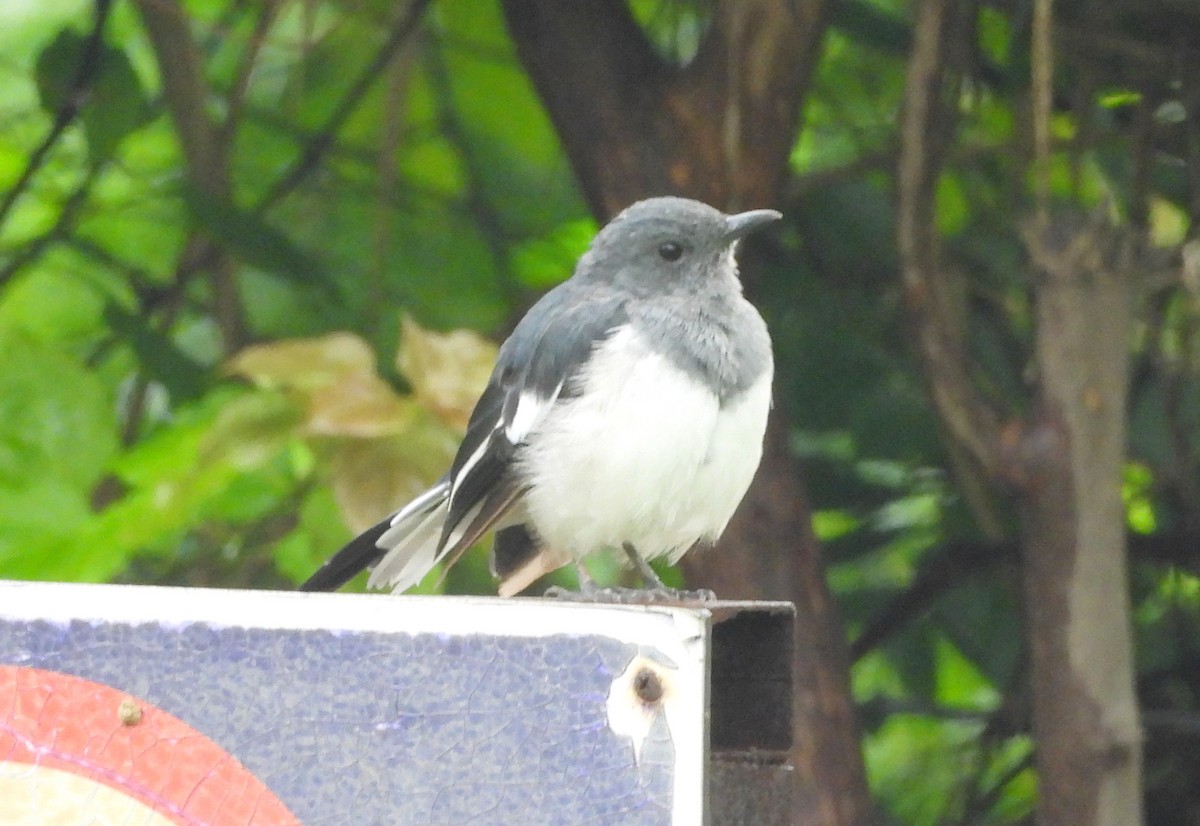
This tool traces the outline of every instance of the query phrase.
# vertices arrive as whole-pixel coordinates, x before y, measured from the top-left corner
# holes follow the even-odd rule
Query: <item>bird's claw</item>
[[[545,597],[564,601],[607,604],[638,605],[688,605],[711,602],[716,599],[715,593],[709,589],[686,590],[663,587],[655,587],[644,589],[613,587],[595,588],[576,591],[554,585],[545,592]]]

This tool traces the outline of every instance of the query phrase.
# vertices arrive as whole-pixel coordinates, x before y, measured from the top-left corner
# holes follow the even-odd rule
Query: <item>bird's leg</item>
[[[544,596],[567,601],[638,605],[707,602],[715,600],[715,594],[709,590],[686,591],[671,588],[663,582],[630,542],[624,542],[622,547],[643,579],[646,588],[599,587],[581,562],[576,563],[579,582],[579,592],[555,586],[546,591]]]
[[[667,592],[672,590],[665,584],[653,569],[641,556],[631,542],[626,541],[621,544],[624,551],[642,578],[645,586],[650,590]]]
[[[575,563],[579,585],[579,592],[582,594],[592,594],[601,590],[592,578],[586,567],[581,560]]]
[[[641,593],[647,597],[646,601],[658,602],[669,601],[692,602],[708,602],[716,599],[715,593],[709,589],[687,590],[675,589],[666,585],[649,564],[645,561],[631,542],[626,541],[621,544],[624,551],[640,574],[646,587]]]
[[[552,586],[545,592],[544,597],[567,601],[582,602],[613,602],[618,601],[613,594],[614,589],[607,589],[599,587],[592,578],[582,561],[577,561],[575,565],[579,584],[579,591],[574,591],[558,586]]]
[[[649,592],[639,589],[619,587],[600,587],[592,578],[582,561],[577,561],[575,565],[579,583],[579,591],[573,591],[557,586],[550,587],[545,593],[545,597],[566,601],[577,602],[623,604],[647,603],[646,594],[658,592]]]

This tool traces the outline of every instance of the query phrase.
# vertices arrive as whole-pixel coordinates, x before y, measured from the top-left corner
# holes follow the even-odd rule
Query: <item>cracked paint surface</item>
[[[178,719],[230,753],[304,824],[671,824],[674,756],[664,716],[652,722],[636,752],[630,740],[609,728],[607,703],[612,685],[639,653],[636,646],[599,636],[556,634],[532,637],[226,627],[201,623],[111,623],[92,621],[19,621],[0,618],[0,663],[73,675],[107,686]],[[14,762],[29,759],[0,738],[0,774],[11,778]],[[0,701],[0,731],[11,713]]]
[[[93,826],[144,824],[150,826],[209,824],[216,826],[298,826],[299,822],[276,797],[232,756],[200,733],[172,715],[128,697],[106,685],[57,672],[25,667],[0,666],[0,822],[9,826],[86,823]],[[138,713],[120,712],[135,704]]]

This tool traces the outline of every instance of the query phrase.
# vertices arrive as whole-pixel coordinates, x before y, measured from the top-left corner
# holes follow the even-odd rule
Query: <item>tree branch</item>
[[[255,23],[254,29],[239,59],[233,82],[227,94],[228,105],[226,118],[220,128],[222,138],[227,142],[232,141],[238,127],[253,71],[259,54],[278,10],[279,0],[265,0]]]
[[[104,167],[105,161],[90,165],[83,181],[74,189],[64,202],[55,222],[46,232],[31,241],[25,242],[20,249],[0,270],[0,287],[6,284],[22,269],[38,259],[50,246],[68,236],[85,204],[95,181]]]
[[[406,9],[398,18],[387,39],[351,85],[325,122],[310,138],[294,162],[260,199],[253,209],[254,213],[261,213],[295,189],[318,165],[321,159],[333,144],[337,134],[357,108],[371,88],[416,30],[426,9],[430,4],[430,0],[410,0]]]
[[[206,82],[202,57],[191,37],[189,22],[182,8],[169,0],[135,0],[154,50],[161,77],[165,102],[174,122],[187,166],[189,179],[200,192],[223,199],[227,198],[231,190],[228,159],[229,145],[219,127],[209,115],[207,103],[210,91]]]
[[[1000,470],[1001,433],[996,416],[972,382],[966,343],[966,284],[962,273],[942,263],[936,231],[934,192],[953,125],[953,89],[954,43],[967,40],[965,29],[972,18],[953,0],[929,0],[918,5],[912,52],[907,71],[897,177],[897,242],[900,255],[902,284],[916,353],[929,396],[949,437],[951,458],[967,489],[983,490],[985,485],[972,481],[980,472],[994,479]],[[981,524],[991,525],[985,502],[971,502]]]
[[[663,92],[672,68],[658,57],[622,0],[573,0],[568,14],[554,0],[502,0],[506,21],[518,54],[562,140],[591,211],[601,219],[609,218],[644,192],[680,193],[686,184],[671,180],[670,166],[686,154],[662,139],[662,123],[671,119]]]
[[[1138,824],[1141,812],[1141,738],[1135,695],[1123,503],[1120,490],[1127,435],[1128,374],[1137,241],[1100,211],[1089,215],[1067,212],[1031,222],[1024,235],[1035,284],[1035,353],[1039,376],[1037,415],[1021,439],[1021,477],[1024,573],[1040,788],[1039,815],[1045,824]]]
[[[0,201],[0,226],[7,218],[9,213],[47,157],[50,151],[86,103],[90,87],[99,75],[104,28],[111,5],[111,0],[95,0],[93,25],[86,40],[78,65],[47,134],[29,156],[25,166],[15,183]]]
[[[210,117],[207,107],[209,88],[206,82],[202,57],[191,36],[189,22],[182,8],[167,0],[135,0],[154,50],[162,81],[165,101],[174,123],[186,163],[189,182],[197,193],[220,202],[232,202],[232,185],[228,153],[231,141],[220,125]],[[246,325],[236,275],[236,263],[231,255],[224,251],[216,238],[202,242],[214,251],[199,257],[211,262],[211,282],[214,318],[221,332],[225,352],[233,352],[246,341]]]
[[[894,596],[872,616],[850,646],[851,659],[855,662],[882,645],[923,616],[948,592],[964,585],[973,578],[991,573],[1000,566],[1019,564],[1021,546],[1016,538],[1001,540],[957,540],[948,542],[928,551],[910,584]],[[1131,556],[1141,563],[1175,567],[1200,577],[1200,529],[1186,529],[1180,531],[1151,534],[1129,533],[1126,538]]]
[[[1053,113],[1053,0],[1033,0],[1031,59],[1032,110],[1035,198],[1038,220],[1043,223],[1047,220],[1050,194],[1050,179],[1051,141],[1050,120]]]
[[[712,22],[694,60],[684,69],[661,60],[621,0],[575,0],[566,14],[555,0],[503,0],[506,21],[519,54],[559,134],[592,212],[603,220],[646,194],[683,194],[731,209],[768,205],[778,194],[775,190],[786,169],[800,103],[818,51],[812,47],[812,33],[821,31],[830,4],[824,0],[799,3],[758,0],[716,3]]]

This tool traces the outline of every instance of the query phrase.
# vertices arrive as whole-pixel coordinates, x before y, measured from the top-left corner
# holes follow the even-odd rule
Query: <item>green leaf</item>
[[[992,63],[1003,66],[1008,61],[1012,31],[1012,27],[1009,17],[997,9],[987,6],[980,6],[978,20],[978,28],[980,47]]]
[[[812,521],[813,531],[821,541],[826,542],[832,541],[856,530],[861,526],[862,521],[847,509],[828,509],[816,511],[812,514]]]
[[[562,223],[547,235],[516,246],[511,255],[512,267],[518,279],[526,286],[537,289],[546,289],[559,283],[570,276],[578,259],[586,249],[597,230],[595,222],[589,218]]]
[[[417,189],[446,196],[457,196],[464,192],[468,183],[461,155],[450,141],[438,134],[423,140],[415,140],[402,147],[398,163],[400,171],[410,186]]]
[[[150,326],[144,316],[131,313],[113,302],[105,307],[104,316],[112,330],[131,347],[142,369],[151,377],[163,385],[177,402],[186,402],[196,399],[204,390],[211,372],[187,355],[167,336]]]
[[[112,470],[125,484],[135,487],[153,487],[162,480],[174,478],[195,466],[198,459],[200,443],[211,429],[222,408],[238,396],[251,391],[236,387],[219,387],[193,404],[176,407],[169,423],[160,426],[112,462]]]
[[[238,470],[247,470],[259,468],[286,447],[304,420],[304,414],[293,399],[282,393],[268,392],[242,394],[222,406],[216,420],[197,445],[200,470],[210,467],[225,467]]]
[[[85,490],[98,479],[117,448],[115,401],[97,377],[68,355],[15,333],[0,330],[0,488],[18,489],[33,484],[34,480],[52,480],[73,490]]]
[[[956,708],[990,711],[995,709],[1000,701],[999,692],[950,640],[943,638],[936,641],[937,674],[935,699],[941,704]]]
[[[62,579],[61,556],[64,549],[76,541],[76,532],[92,517],[85,490],[67,487],[58,479],[33,477],[27,484],[0,489],[0,578],[43,580]]]
[[[63,29],[42,51],[36,61],[36,80],[40,102],[46,113],[53,117],[68,99],[74,83],[80,72],[80,68],[83,58],[85,39],[83,35],[71,29]]]
[[[631,0],[628,5],[631,13],[647,38],[663,58],[680,66],[686,66],[695,56],[704,36],[710,25],[713,12],[712,5],[704,0],[676,0],[672,3],[659,0]]]
[[[975,742],[981,724],[938,720],[909,715],[892,716],[876,733],[865,738],[864,750],[871,787],[889,812],[902,823],[923,826],[957,822],[963,796],[980,764],[980,752]]]
[[[962,182],[958,176],[951,174],[943,174],[938,179],[935,192],[937,230],[943,235],[949,237],[960,234],[968,225],[971,219],[970,205],[963,190]]]
[[[502,323],[507,314],[507,307],[501,287],[498,263],[481,228],[464,215],[446,207],[431,206],[421,211],[397,216],[385,276],[389,289],[424,324],[436,329],[464,327],[480,330],[494,329]]]
[[[908,24],[902,19],[879,8],[877,4],[861,0],[841,0],[833,5],[832,25],[843,32],[859,44],[897,55],[906,54],[910,48],[911,36]]]
[[[95,335],[103,329],[104,313],[104,298],[73,274],[56,269],[39,269],[26,270],[18,275],[0,295],[0,330],[19,330],[33,338],[49,343],[73,343]]]
[[[319,285],[332,292],[333,286],[313,252],[302,249],[284,233],[259,216],[239,208],[231,202],[189,188],[185,193],[185,200],[194,223],[233,253],[243,263],[302,286]]]
[[[71,29],[64,29],[40,54],[37,61],[36,78],[42,107],[53,116],[66,106],[83,104],[80,114],[94,161],[111,156],[123,138],[149,121],[154,115],[145,90],[125,53],[105,43],[89,44],[88,38]],[[82,73],[83,89],[75,87]]]
[[[203,518],[233,526],[250,525],[258,520],[265,519],[282,508],[291,509],[290,499],[294,494],[299,483],[286,452],[282,450],[260,466],[233,476],[204,504]]]
[[[232,507],[228,497],[262,485],[264,478],[274,480],[276,502],[290,494],[287,483],[270,464],[286,452],[301,417],[296,404],[282,394],[262,391],[234,393],[218,392],[176,423],[171,423],[116,463],[117,472],[131,489],[83,527],[61,557],[60,572],[65,578],[94,581],[110,579],[125,568],[133,554],[150,551],[170,553],[187,531],[215,517],[235,521],[263,513],[263,493],[258,489],[255,501]],[[243,479],[248,474],[260,474],[256,484]]]
[[[1019,663],[1022,646],[1020,636],[1012,632],[1020,621],[1020,612],[1011,592],[1000,584],[972,582],[948,592],[939,599],[930,617],[941,631],[954,645],[959,653],[993,685],[1007,685]]]
[[[298,583],[308,578],[352,536],[341,518],[338,507],[330,487],[314,488],[304,499],[299,509],[299,524],[275,548],[274,557],[277,568],[283,574]]]
[[[488,0],[465,0],[438,5],[436,10],[442,35],[421,73],[427,80],[435,121],[452,118],[455,124],[451,138],[461,140],[471,184],[480,189],[483,201],[494,210],[507,236],[516,238],[542,234],[560,225],[565,218],[587,215],[558,138],[544,108],[514,52],[506,31],[500,5]]]

